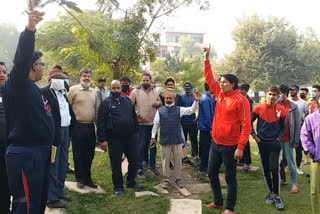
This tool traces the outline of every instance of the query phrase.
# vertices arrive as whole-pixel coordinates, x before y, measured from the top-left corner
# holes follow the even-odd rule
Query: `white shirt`
[[[180,107],[180,117],[187,115],[191,115],[191,114],[195,113],[195,112],[198,107],[198,101],[194,101],[191,107]],[[155,138],[156,135],[159,127],[160,125],[160,117],[158,109],[157,111],[153,122],[152,137],[153,138]],[[166,106],[170,107],[176,104],[174,103],[170,105],[165,104],[167,105]]]
[[[68,103],[65,97],[65,91],[58,91],[54,89],[55,94],[56,94],[59,105],[61,121],[61,127],[66,127],[70,126],[71,122],[71,118],[70,114],[69,107]]]

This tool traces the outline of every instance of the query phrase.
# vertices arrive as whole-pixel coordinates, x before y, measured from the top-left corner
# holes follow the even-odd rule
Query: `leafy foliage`
[[[308,83],[320,68],[319,57],[320,51],[317,38],[311,34],[299,35],[296,29],[283,18],[271,17],[267,19],[262,18],[256,15],[242,18],[238,20],[238,25],[233,32],[233,37],[236,43],[236,49],[217,66],[217,70],[225,72],[234,73],[239,77],[242,82],[251,83],[255,90],[262,90],[273,84],[304,84]]]
[[[13,60],[17,44],[19,35],[19,33],[17,29],[14,25],[8,24],[1,24],[0,27],[0,61],[1,61],[5,62],[9,70],[12,68],[13,64]]]

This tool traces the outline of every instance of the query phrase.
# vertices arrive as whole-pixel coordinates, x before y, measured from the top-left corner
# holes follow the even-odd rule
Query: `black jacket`
[[[50,86],[47,86],[41,89],[41,90],[48,101],[51,107],[52,111],[52,113],[55,125],[55,137],[53,145],[57,146],[61,145],[61,134],[60,130],[61,124],[61,118],[59,104],[55,93],[51,88],[50,90]],[[69,105],[69,110],[71,118],[71,123],[69,127],[69,134],[71,137],[71,132],[72,128],[75,123],[75,115],[65,95],[65,98]]]
[[[32,65],[32,56],[34,51],[35,39],[35,32],[26,29],[20,36],[19,41],[14,60],[14,65],[12,70],[9,75],[9,77],[2,90],[4,104],[6,116],[6,123],[8,130],[8,143],[24,146],[52,145],[54,138],[55,131],[54,128],[54,123],[50,105],[38,87],[29,77],[29,72]]]
[[[100,104],[98,112],[97,133],[99,142],[109,141],[113,137],[128,137],[138,132],[138,122],[134,106],[129,98],[124,96],[121,96],[119,101],[115,100],[110,96]]]

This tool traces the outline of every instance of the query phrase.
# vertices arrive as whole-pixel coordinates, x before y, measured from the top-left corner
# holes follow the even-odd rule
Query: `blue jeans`
[[[64,196],[64,184],[68,168],[68,152],[70,143],[69,132],[69,127],[61,127],[61,133],[62,143],[61,145],[57,147],[56,156],[55,162],[50,166],[49,188],[48,191],[48,202],[52,202],[57,200],[63,196]]]
[[[149,165],[151,168],[155,168],[156,160],[156,147],[150,149],[150,160],[149,157],[149,144],[150,144],[152,128],[154,126],[146,125],[140,125],[139,128],[139,137],[140,135],[139,143],[140,141],[139,149],[140,147],[138,162],[138,168],[139,170],[143,169],[143,161],[146,161],[144,162],[149,163]]]
[[[51,148],[51,145],[35,146],[17,146],[13,144],[8,146],[6,153],[6,163],[9,185],[13,197],[11,214],[32,213],[44,213],[46,206],[48,194],[49,168]]]
[[[290,178],[293,186],[296,186],[297,184],[297,170],[294,159],[293,154],[293,147],[292,147],[290,142],[281,142],[281,146],[289,168]]]

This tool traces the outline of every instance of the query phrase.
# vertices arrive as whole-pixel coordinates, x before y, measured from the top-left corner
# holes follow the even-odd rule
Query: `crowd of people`
[[[21,33],[15,57],[13,68],[9,75],[5,62],[0,62],[0,191],[0,213],[44,213],[46,207],[53,208],[64,208],[72,198],[64,193],[64,184],[69,167],[68,158],[70,141],[72,145],[75,178],[79,189],[87,187],[98,188],[91,177],[91,169],[96,146],[109,153],[115,195],[121,195],[125,193],[121,168],[122,162],[125,156],[129,162],[126,187],[141,191],[145,186],[136,182],[136,176],[145,179],[145,171],[149,170],[157,176],[162,174],[161,186],[168,190],[170,183],[171,171],[177,188],[184,188],[181,170],[183,164],[196,165],[200,172],[208,175],[213,193],[213,202],[205,206],[222,210],[224,214],[234,213],[238,189],[236,173],[237,165],[242,165],[244,172],[249,172],[251,161],[249,138],[251,134],[258,146],[264,179],[267,189],[266,204],[274,204],[279,211],[285,207],[280,197],[280,184],[286,184],[285,166],[288,166],[291,184],[290,193],[295,194],[299,193],[297,174],[303,174],[301,167],[303,152],[305,156],[304,165],[311,164],[311,202],[313,214],[320,211],[320,116],[319,107],[320,85],[313,85],[309,100],[309,90],[295,85],[270,86],[266,92],[265,101],[255,106],[248,94],[250,86],[246,84],[239,85],[239,79],[234,74],[223,74],[218,80],[214,78],[209,59],[210,49],[204,47],[204,75],[206,82],[204,86],[205,93],[201,96],[193,87],[191,82],[187,81],[183,84],[184,94],[180,95],[176,91],[174,78],[167,78],[164,91],[158,95],[149,73],[143,73],[139,87],[133,88],[131,80],[127,77],[112,81],[109,88],[105,87],[106,79],[98,78],[98,87],[92,88],[93,71],[86,68],[79,70],[79,84],[70,86],[68,74],[59,64],[51,68],[48,74],[48,85],[40,89],[35,83],[41,79],[44,71],[41,52],[34,50],[36,25],[42,20],[43,13],[34,10],[29,12],[27,28]],[[225,177],[228,188],[226,204],[224,207],[219,178],[219,170],[223,163],[225,170]],[[159,172],[156,164],[157,148],[160,148],[161,165],[162,173]],[[188,155],[187,144],[188,136],[191,143],[191,160]],[[252,126],[257,119],[257,127]],[[294,160],[294,149],[297,155]]]

